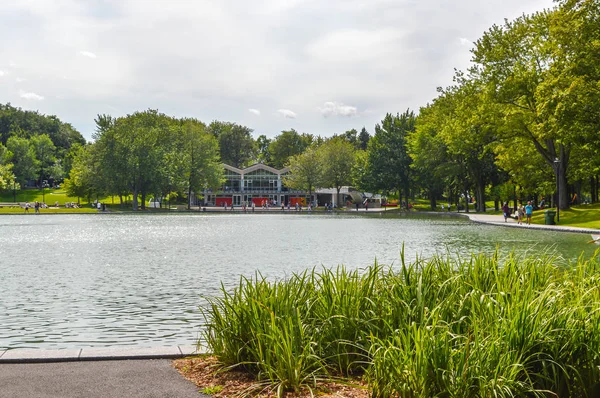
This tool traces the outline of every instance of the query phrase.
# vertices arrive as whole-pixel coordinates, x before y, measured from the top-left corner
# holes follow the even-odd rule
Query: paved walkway
[[[194,384],[184,379],[172,366],[171,359],[197,354],[195,346],[175,346],[173,347],[139,348],[94,348],[57,350],[27,349],[0,350],[0,398],[110,398],[117,397],[140,398],[200,398],[209,396],[200,393]]]
[[[200,398],[209,396],[200,393],[195,385],[182,377],[173,367],[169,359],[154,359],[149,360],[88,361],[84,362],[40,363],[0,364],[0,397],[5,398],[113,398],[117,397],[138,398]]]
[[[596,229],[574,227],[570,226],[556,225],[545,225],[535,224],[527,225],[524,220],[522,225],[519,225],[516,220],[509,217],[505,223],[503,215],[495,215],[476,213],[459,213],[462,215],[468,217],[471,221],[479,223],[491,224],[499,226],[518,228],[541,229],[565,232],[570,232],[592,234],[600,234],[600,230]]]

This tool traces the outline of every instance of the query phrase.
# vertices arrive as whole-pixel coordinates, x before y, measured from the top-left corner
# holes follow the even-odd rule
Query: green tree
[[[512,141],[519,136],[525,137],[555,174],[560,182],[559,206],[564,209],[569,205],[567,177],[573,151],[577,151],[590,130],[585,128],[583,120],[587,119],[597,126],[589,116],[597,113],[600,92],[591,83],[597,80],[597,62],[591,60],[598,55],[598,33],[597,24],[599,20],[597,2],[584,1],[566,1],[558,8],[520,17],[501,26],[494,26],[477,41],[473,59],[474,63],[471,73],[484,84],[488,100],[501,107],[505,123],[498,138],[502,141]],[[591,43],[591,52],[586,46]]]
[[[109,195],[118,195],[121,206],[124,204],[124,197],[130,193],[130,178],[128,165],[128,147],[125,142],[121,141],[115,124],[103,127],[98,123],[100,119],[96,119],[97,127],[96,140],[94,144],[94,160],[98,165],[96,172],[96,178],[99,186]],[[116,118],[112,120],[116,123]],[[83,178],[82,181],[87,181]]]
[[[141,208],[145,209],[146,198],[147,194],[157,191],[157,186],[161,180],[164,167],[163,163],[172,143],[172,120],[154,109],[142,112],[137,112],[124,118],[118,119],[115,124],[116,140],[119,152],[124,153],[125,163],[125,173],[129,190],[133,197],[132,206],[134,210],[138,210],[138,194],[141,198]]]
[[[0,144],[0,191],[11,189],[15,189],[16,185],[16,180],[14,175],[12,171],[13,164],[8,161],[13,156],[10,152],[4,145]]]
[[[289,173],[284,176],[284,183],[292,189],[309,191],[309,201],[315,189],[321,185],[323,173],[321,156],[316,147],[310,147],[307,150],[300,154],[292,156],[289,160],[287,166],[290,170]]]
[[[319,159],[322,161],[322,171],[323,175],[321,183],[321,187],[335,187],[337,192],[336,202],[339,206],[340,202],[340,192],[341,186],[352,184],[352,170],[356,160],[354,145],[346,140],[342,137],[334,137],[326,142],[317,149],[320,153]]]
[[[95,148],[92,144],[87,146],[81,146],[75,155],[70,175],[64,182],[64,188],[68,195],[80,198],[86,198],[90,202],[92,196],[97,195],[98,191],[98,164],[93,152]]]
[[[207,127],[211,133],[216,137],[219,143],[221,161],[237,168],[242,168],[247,166],[256,160],[257,156],[257,149],[256,144],[251,134],[253,130],[247,127],[233,123],[214,121]]]
[[[256,141],[258,157],[258,161],[262,163],[271,166],[271,155],[269,151],[269,147],[272,141],[272,140],[268,138],[264,135],[260,135]]]
[[[408,201],[410,185],[410,165],[412,161],[408,153],[407,142],[407,135],[415,129],[415,116],[412,111],[408,110],[402,114],[393,115],[388,113],[379,125],[378,123],[375,128],[375,135],[370,139],[368,150],[368,174],[371,181],[369,185],[370,190],[388,192],[397,191],[400,203],[404,196]]]
[[[346,140],[346,141],[352,145],[352,146],[357,147],[359,146],[358,137],[358,133],[356,129],[352,129],[347,131],[341,136]]]
[[[365,150],[366,150],[371,137],[365,127],[363,127],[360,132],[358,138],[358,149]]]
[[[191,205],[192,192],[200,193],[207,188],[216,189],[223,183],[223,168],[220,161],[219,154],[219,147],[216,138],[205,130],[205,125],[196,120],[190,119],[182,120],[180,139],[177,152],[173,154],[180,159],[180,167],[178,170],[179,174],[184,178],[188,194],[188,210]]]
[[[37,165],[37,161],[34,147],[30,144],[29,139],[12,136],[7,140],[7,147],[11,153],[11,161],[14,165],[13,171],[17,179],[21,186],[25,185],[27,181],[36,179],[38,175]]]
[[[49,136],[44,134],[31,137],[30,142],[36,157],[37,174],[40,186],[42,186],[42,180],[49,178],[49,169],[53,166],[57,159],[55,155],[56,153],[56,148]]]
[[[411,164],[416,182],[420,188],[424,190],[430,202],[431,209],[435,210],[437,206],[437,200],[451,184],[456,165],[448,151],[447,146],[439,132],[444,116],[436,100],[433,103],[421,109],[415,125],[415,131],[410,134],[408,138],[409,154],[414,162]]]
[[[273,167],[279,169],[283,168],[288,162],[291,157],[303,153],[313,142],[314,136],[307,134],[299,134],[293,129],[287,131],[283,131],[273,139],[269,146],[269,150],[271,161]]]

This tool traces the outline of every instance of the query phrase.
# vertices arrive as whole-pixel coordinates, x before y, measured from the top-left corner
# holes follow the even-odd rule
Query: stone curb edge
[[[182,358],[190,356],[206,354],[207,352],[195,346],[178,346],[164,347],[142,348],[127,347],[119,348],[89,348],[67,349],[48,350],[38,349],[0,349],[0,365],[4,364],[68,362],[91,361],[122,360],[172,359]]]

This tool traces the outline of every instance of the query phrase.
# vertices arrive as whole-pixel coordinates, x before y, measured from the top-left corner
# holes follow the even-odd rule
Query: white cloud
[[[0,71],[0,77],[1,77],[5,75],[5,72],[1,70]]]
[[[97,55],[91,52],[87,51],[80,51],[79,54],[80,54],[87,57],[92,58],[97,58]]]
[[[357,108],[353,106],[345,105],[343,103],[331,102],[325,102],[323,107],[319,108],[320,112],[324,117],[335,116],[344,116],[349,117],[357,115]]]
[[[26,92],[21,90],[19,93],[19,96],[24,99],[31,100],[40,101],[44,99],[44,97],[38,94],[31,92]]]
[[[0,16],[10,16],[11,24],[0,24],[0,67],[5,73],[0,91],[5,101],[57,114],[90,138],[95,128],[94,119],[99,112],[118,116],[150,108],[172,115],[195,117],[206,122],[217,119],[236,121],[272,137],[288,127],[294,117],[294,129],[325,136],[364,126],[371,130],[388,112],[395,113],[410,108],[415,110],[435,98],[437,87],[451,84],[455,68],[463,70],[469,67],[471,55],[465,50],[493,24],[554,5],[552,0],[463,0],[452,2],[405,0],[282,0],[174,1],[121,0],[117,1],[42,0],[1,1]],[[33,101],[31,89],[46,96],[43,101]],[[57,93],[65,96],[61,102],[55,97]],[[27,79],[27,83],[16,81],[18,77]],[[266,110],[258,114],[249,109]],[[111,103],[117,110],[105,106]]]
[[[261,113],[260,110],[252,108],[248,109],[249,112],[257,116],[260,116]]]
[[[467,39],[468,38],[461,37],[459,39],[461,46],[471,46],[473,44],[471,40]]]
[[[19,77],[18,77],[14,80],[18,83],[25,82],[27,79]]]
[[[292,119],[296,119],[297,118],[297,114],[291,110],[287,109],[278,109],[277,112],[286,118]]]

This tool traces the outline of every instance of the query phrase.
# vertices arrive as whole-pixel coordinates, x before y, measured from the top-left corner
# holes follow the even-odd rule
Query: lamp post
[[[559,206],[560,198],[560,177],[559,179],[560,171],[560,163],[561,163],[560,159],[556,158],[555,158],[554,162],[556,169],[556,200],[557,220],[557,224],[560,220],[560,204]]]

